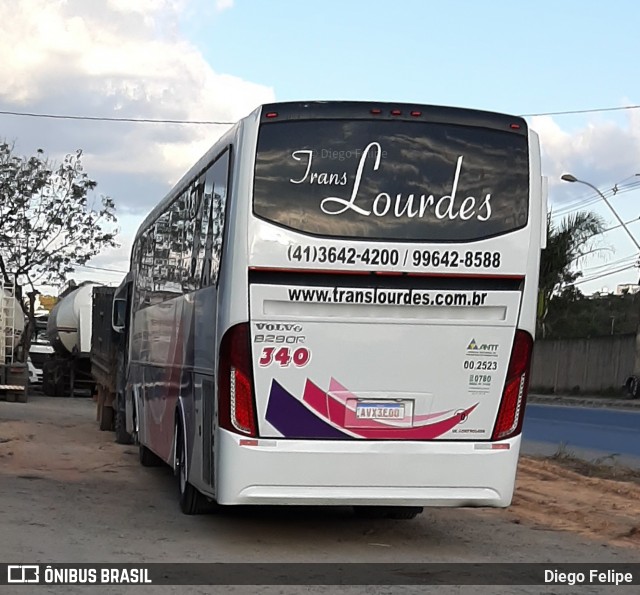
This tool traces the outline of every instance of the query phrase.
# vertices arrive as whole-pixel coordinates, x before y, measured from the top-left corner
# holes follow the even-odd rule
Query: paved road
[[[581,456],[598,459],[612,454],[619,463],[640,467],[640,410],[629,410],[533,404],[529,403],[525,415],[523,453],[553,454],[563,443],[567,450]]]

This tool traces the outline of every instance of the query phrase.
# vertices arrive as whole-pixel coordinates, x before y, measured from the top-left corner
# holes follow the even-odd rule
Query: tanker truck
[[[54,352],[43,362],[42,389],[44,394],[50,396],[74,396],[77,390],[86,389],[93,395],[95,388],[95,382],[91,374],[90,350],[91,352],[93,288],[100,284],[87,281],[77,285],[72,282],[60,295],[60,299],[51,311],[48,320],[46,333]]]
[[[24,311],[15,295],[16,285],[5,283],[4,279],[0,279],[0,399],[11,401],[26,402],[28,393],[28,373],[27,364],[17,361],[16,353],[25,325]]]

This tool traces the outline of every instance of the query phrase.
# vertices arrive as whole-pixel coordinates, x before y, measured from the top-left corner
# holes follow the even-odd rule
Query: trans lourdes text
[[[431,207],[437,219],[468,220],[475,216],[480,221],[487,221],[491,216],[491,194],[487,193],[483,198],[468,196],[456,204],[456,195],[463,162],[463,156],[458,156],[450,194],[437,197],[432,194],[408,194],[381,192],[374,198],[371,210],[367,210],[358,204],[361,180],[369,157],[373,157],[372,171],[378,170],[383,152],[379,142],[370,142],[360,156],[352,191],[349,199],[337,196],[328,196],[321,200],[320,207],[326,215],[340,215],[348,211],[354,211],[363,216],[386,217],[390,212],[397,218],[404,216],[411,218],[423,218]],[[318,172],[313,171],[313,150],[296,150],[291,155],[297,161],[306,161],[304,175],[298,179],[289,178],[292,184],[305,183],[334,186],[346,186],[348,181],[347,172],[338,173]],[[374,150],[376,155],[369,155]]]

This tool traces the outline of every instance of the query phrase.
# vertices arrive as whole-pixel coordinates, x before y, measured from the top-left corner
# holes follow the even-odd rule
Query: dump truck
[[[127,338],[126,331],[126,305],[130,284],[126,276],[124,282],[117,288],[103,286],[93,288],[92,326],[92,334],[90,355],[91,373],[95,382],[95,399],[97,403],[97,418],[101,431],[115,430],[117,442],[127,444],[131,442],[131,436],[126,432],[124,398],[123,392],[124,386]]]
[[[49,315],[46,334],[54,351],[45,360],[43,365],[42,388],[44,394],[50,396],[74,396],[77,390],[83,389],[93,394],[95,387],[95,382],[91,374],[90,352],[91,346],[93,289],[100,284],[88,281],[78,285],[70,284],[60,295],[60,299]]]
[[[17,402],[27,402],[28,396],[28,368],[26,363],[18,361],[17,351],[25,325],[24,313],[19,301],[16,296],[17,284],[7,283],[4,279],[0,279],[0,399]]]
[[[97,418],[101,431],[114,430],[115,414],[115,403],[117,388],[118,351],[120,335],[113,330],[112,319],[113,299],[116,288],[110,287],[94,287],[93,292],[92,335],[90,358],[91,364],[91,373],[96,383],[95,396],[97,403]]]

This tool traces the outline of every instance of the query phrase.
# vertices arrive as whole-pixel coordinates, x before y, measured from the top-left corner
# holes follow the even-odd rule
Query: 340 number
[[[311,353],[306,347],[302,347],[292,350],[288,347],[264,347],[259,362],[260,367],[267,367],[273,363],[277,363],[282,367],[287,367],[292,364],[297,367],[303,367],[307,365],[311,358]]]

